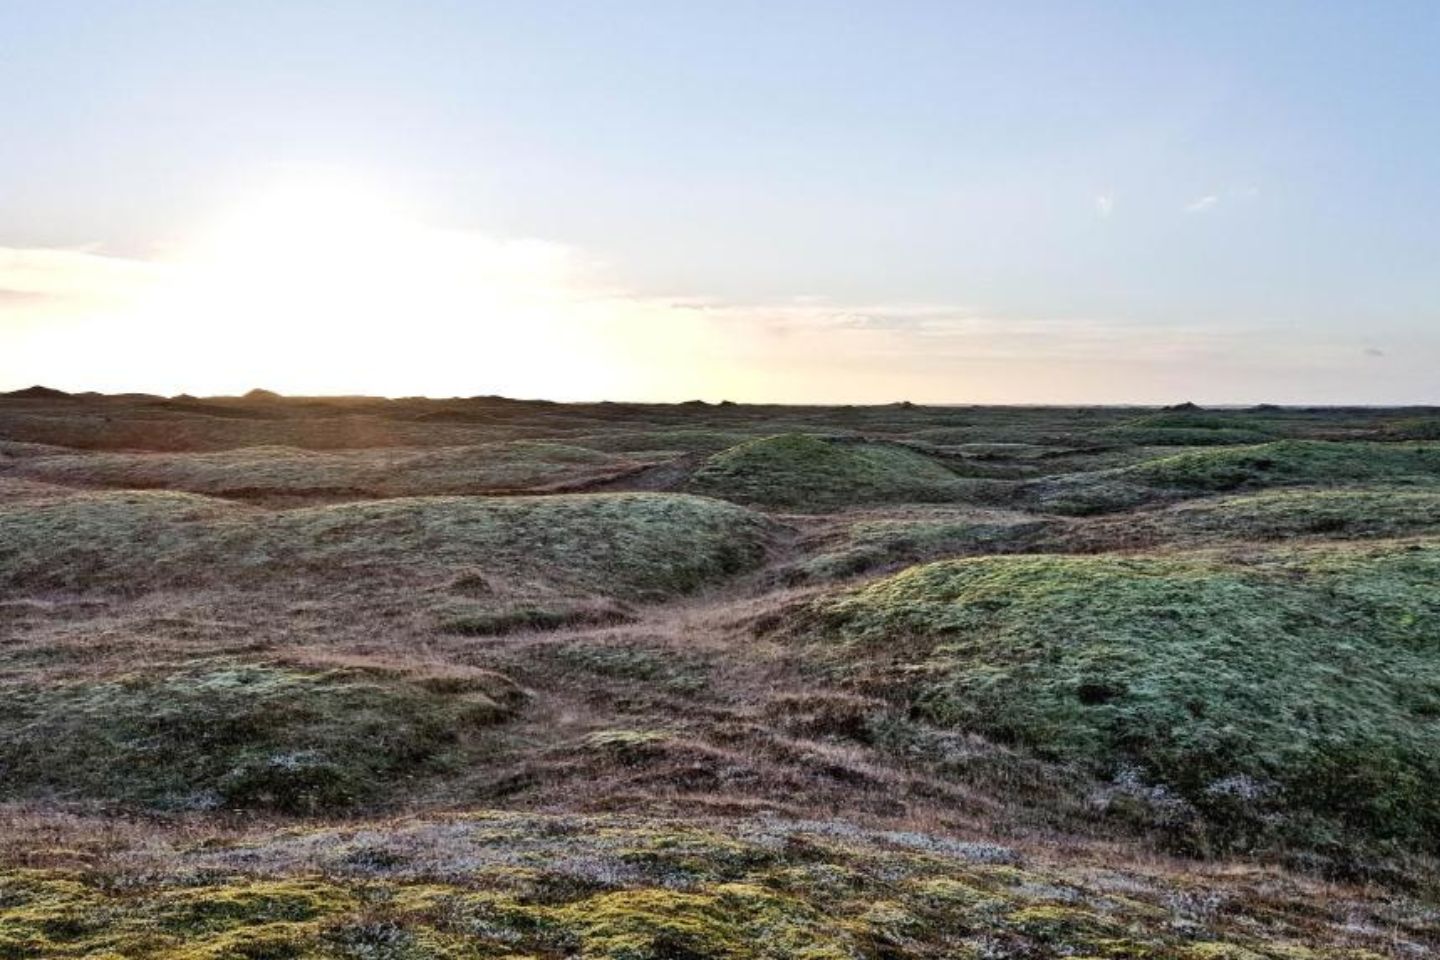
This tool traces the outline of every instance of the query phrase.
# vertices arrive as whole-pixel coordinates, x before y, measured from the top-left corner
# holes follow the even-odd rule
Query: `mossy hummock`
[[[1202,847],[1219,851],[1274,841],[1325,849],[1337,855],[1358,838],[1395,853],[1440,847],[1440,691],[1440,544],[1303,549],[1235,560],[1213,555],[1102,557],[1042,556],[977,558],[928,564],[813,603],[793,628],[810,652],[855,686],[905,700],[935,723],[973,729],[1060,762],[1079,763],[1122,783],[1135,781],[1168,791],[1203,817]]]
[[[938,462],[910,448],[898,444],[804,434],[785,434],[748,441],[711,456],[691,476],[688,487],[697,492],[751,504],[803,511],[816,511],[854,504],[907,501],[918,502],[941,502],[961,499],[977,482],[963,479]]]

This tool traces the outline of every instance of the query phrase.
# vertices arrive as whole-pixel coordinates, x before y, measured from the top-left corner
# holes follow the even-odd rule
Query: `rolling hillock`
[[[1100,439],[1137,445],[1178,446],[1202,446],[1264,443],[1275,438],[1275,431],[1258,419],[1238,414],[1216,414],[1179,410],[1151,414],[1097,431],[1092,435]]]
[[[632,600],[652,599],[694,589],[710,581],[750,569],[762,561],[771,526],[762,518],[737,505],[694,496],[663,494],[584,494],[543,497],[418,497],[271,511],[183,492],[138,491],[92,493],[0,504],[0,584],[13,591],[24,587],[122,588],[128,591],[209,583],[270,584],[298,574],[345,581],[368,576],[380,583],[467,574],[545,593],[598,594]]]
[[[1216,852],[1290,845],[1342,860],[1363,849],[1388,856],[1440,851],[1440,795],[1428,787],[1440,780],[1440,546],[1430,544],[1311,548],[1230,560],[1220,555],[991,557],[936,562],[812,602],[792,629],[808,651],[856,688],[899,698],[936,723],[978,731],[1059,762],[1080,764],[1113,780],[1173,797],[1181,845]]]
[[[1082,515],[1119,511],[1146,504],[1224,492],[1290,486],[1380,485],[1410,487],[1440,485],[1440,444],[1423,442],[1386,443],[1357,441],[1283,440],[1270,443],[1191,450],[1112,469],[1047,477],[1024,483],[1016,491],[1019,501],[1046,512]]]
[[[328,814],[388,797],[457,757],[468,733],[512,717],[525,695],[507,677],[478,670],[440,684],[383,671],[335,670],[320,672],[276,665],[215,662],[90,680],[0,683],[6,709],[0,712],[0,800],[90,801],[175,811],[250,810]]]
[[[1021,552],[1045,541],[1055,522],[1019,512],[960,507],[897,507],[855,513],[820,536],[802,558],[782,569],[787,582],[803,582],[851,577],[873,570],[911,564],[945,556]]]
[[[1440,483],[1440,443],[1329,442],[1308,440],[1286,440],[1263,444],[1183,453],[1138,464],[1122,471],[1126,478],[1158,488],[1204,491],[1220,491],[1267,486],[1359,482],[1413,483]]]
[[[1224,495],[1180,502],[1169,507],[1094,518],[1062,533],[1044,544],[1089,550],[1162,544],[1187,544],[1265,542],[1295,539],[1355,539],[1440,534],[1440,490],[1403,488],[1279,489]]]
[[[250,447],[211,453],[104,453],[31,456],[11,465],[10,475],[80,487],[175,490],[229,497],[256,498],[389,497],[582,487],[636,471],[648,463],[580,447],[544,441],[515,441],[489,444],[428,449],[384,448],[356,451],[316,451],[287,447]]]
[[[0,399],[0,958],[71,957],[92,960],[540,960],[1128,958],[1132,960],[1400,960],[1438,952],[1440,735],[1440,484],[1431,408],[1109,408],[557,403],[496,398],[77,396]]]
[[[744,442],[708,457],[690,477],[687,485],[692,491],[739,502],[800,511],[819,511],[848,505],[899,501],[930,502],[960,499],[975,483],[962,479],[935,460],[898,444],[800,434],[783,434]]]

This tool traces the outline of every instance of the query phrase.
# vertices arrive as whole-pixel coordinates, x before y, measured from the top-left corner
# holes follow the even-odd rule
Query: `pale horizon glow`
[[[1151,17],[1140,8],[1081,16],[1062,4],[1034,2],[961,14],[945,3],[858,6],[845,18],[811,2],[686,13],[650,2],[604,14],[581,7],[420,4],[410,13],[362,0],[346,12],[302,2],[202,12],[143,0],[123,11],[92,3],[81,30],[47,4],[18,4],[0,11],[0,31],[27,40],[0,68],[5,88],[35,91],[10,106],[18,136],[0,156],[0,391],[40,384],[73,391],[234,394],[258,387],[289,394],[488,395],[574,400],[786,402],[1435,404],[1440,401],[1440,186],[1428,170],[1440,133],[1426,106],[1440,90],[1440,68],[1398,12],[1297,8],[1258,16],[1238,2]]]

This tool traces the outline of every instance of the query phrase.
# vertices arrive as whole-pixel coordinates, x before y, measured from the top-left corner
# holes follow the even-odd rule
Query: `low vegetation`
[[[1426,786],[1440,779],[1440,661],[1433,644],[1440,630],[1440,546],[1322,549],[1238,560],[1206,555],[1154,557],[993,557],[932,563],[811,604],[799,632],[814,654],[856,687],[902,699],[935,722],[985,733],[1056,761],[1081,763],[1120,784],[1173,794],[1181,843],[1214,853],[1284,843],[1340,859],[1364,846],[1397,855],[1422,850],[1434,853],[1440,832],[1440,798]]]
[[[1148,415],[1098,431],[1093,435],[1100,439],[1136,445],[1181,446],[1202,446],[1264,443],[1274,438],[1274,433],[1258,420],[1241,415],[1182,411],[1168,411]]]
[[[1335,442],[1311,440],[1285,440],[1262,444],[1205,448],[1147,460],[1128,466],[1092,472],[1053,476],[1029,482],[1018,492],[1022,502],[1052,513],[1084,515],[1119,511],[1150,503],[1224,492],[1291,486],[1377,485],[1423,487],[1440,486],[1440,443]]]
[[[525,700],[525,694],[505,676],[477,670],[440,682],[377,671],[306,671],[273,664],[203,663],[166,671],[46,683],[11,681],[0,687],[6,707],[0,714],[0,800],[92,801],[173,810],[273,810],[295,813],[330,813],[393,795],[407,783],[455,759],[469,732],[509,719]]]
[[[694,496],[643,493],[501,498],[443,497],[410,498],[269,511],[190,494],[157,491],[96,493],[0,505],[0,582],[17,587],[144,587],[251,581],[269,584],[294,574],[342,578],[472,574],[470,593],[506,595],[505,583],[521,594],[600,594],[631,599],[654,598],[684,591],[754,567],[763,559],[770,525],[742,507]]]
[[[1047,542],[1059,546],[1089,549],[1172,544],[1267,542],[1301,538],[1353,539],[1395,537],[1440,533],[1440,490],[1364,489],[1279,489],[1186,501],[1165,509],[1139,511],[1091,520]]]
[[[1274,878],[1140,870],[1124,876],[1106,867],[1032,860],[1001,846],[962,843],[911,832],[861,830],[843,822],[742,821],[727,827],[603,817],[549,817],[492,814],[461,819],[391,823],[362,830],[319,830],[261,842],[211,843],[194,850],[157,851],[174,882],[138,875],[124,884],[106,884],[86,870],[30,869],[0,874],[0,957],[253,958],[414,958],[418,960],[573,956],[600,960],[934,958],[1088,956],[1117,958],[1370,960],[1397,946],[1419,955],[1436,946],[1433,912],[1412,900],[1368,898],[1363,891],[1299,885]],[[140,851],[129,858],[137,872],[149,861]]]
[[[1264,486],[1368,481],[1410,484],[1440,482],[1440,444],[1424,443],[1323,442],[1319,441],[1289,440],[1251,446],[1183,453],[1126,468],[1125,477],[1156,487],[1201,491],[1221,491]]]
[[[209,453],[105,453],[32,456],[12,466],[12,474],[30,479],[75,486],[132,489],[158,488],[248,499],[380,497],[538,490],[581,487],[634,472],[646,464],[584,447],[544,441],[512,441],[426,450],[387,448],[353,451],[320,451],[264,446]]]
[[[710,456],[690,477],[689,486],[694,491],[746,503],[804,511],[819,511],[849,504],[907,501],[919,502],[957,500],[973,486],[937,462],[913,450],[892,444],[856,441],[851,439],[790,433],[749,441]]]
[[[842,578],[946,556],[1018,552],[1036,546],[1054,525],[1051,521],[1020,513],[944,507],[940,508],[911,508],[855,514],[841,523],[838,531],[822,534],[816,549],[782,571],[789,583]]]
[[[1199,960],[1405,960],[1440,953],[1440,460],[1435,409],[1139,408],[829,407],[285,397],[259,388],[242,397],[107,397],[37,389],[0,397],[0,959],[673,960],[913,960],[1069,957]]]

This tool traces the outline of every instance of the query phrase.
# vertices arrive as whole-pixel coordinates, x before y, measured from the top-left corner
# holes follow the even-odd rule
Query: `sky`
[[[485,2],[0,0],[0,390],[42,384],[72,390],[221,394],[262,387],[288,393],[870,403],[1440,403],[1440,5],[1432,2],[747,2]]]

